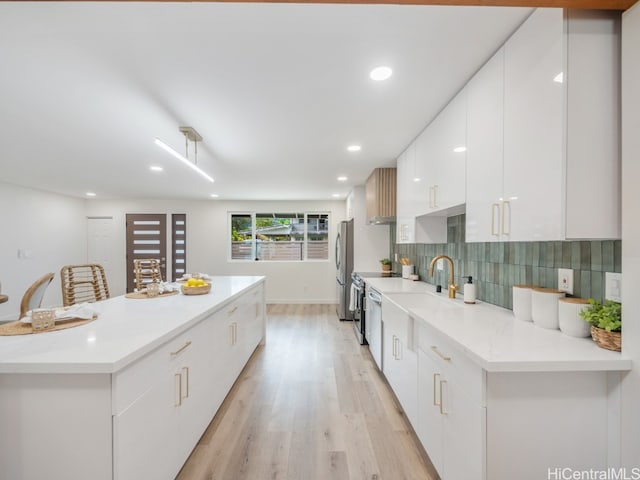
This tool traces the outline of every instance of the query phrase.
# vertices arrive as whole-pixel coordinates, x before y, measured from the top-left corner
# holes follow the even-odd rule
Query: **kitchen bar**
[[[0,468],[0,479],[55,478],[105,480],[109,479],[174,478],[220,405],[257,345],[265,340],[264,277],[254,276],[213,277],[211,294],[194,296],[177,295],[153,299],[128,299],[123,296],[92,304],[99,312],[98,320],[72,329],[15,337],[0,337]]]

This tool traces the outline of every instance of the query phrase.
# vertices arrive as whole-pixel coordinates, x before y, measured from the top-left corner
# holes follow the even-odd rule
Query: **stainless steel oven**
[[[366,322],[365,308],[366,294],[365,290],[366,286],[363,278],[359,273],[355,272],[351,275],[352,285],[352,293],[355,294],[355,300],[353,304],[355,308],[353,314],[353,324],[355,333],[359,343],[363,345],[367,344],[365,332]]]

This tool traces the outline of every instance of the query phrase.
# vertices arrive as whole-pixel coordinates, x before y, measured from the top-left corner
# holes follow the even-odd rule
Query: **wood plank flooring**
[[[178,480],[403,480],[434,480],[438,477],[403,414],[387,383],[377,369],[367,348],[357,344],[351,322],[338,322],[334,305],[269,305],[266,346],[258,348],[178,476]]]

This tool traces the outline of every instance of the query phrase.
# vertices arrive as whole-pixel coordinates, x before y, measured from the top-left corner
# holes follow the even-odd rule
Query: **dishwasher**
[[[366,331],[366,337],[369,344],[369,349],[376,364],[381,371],[382,369],[382,321],[381,294],[373,288],[367,286],[366,319],[365,327]]]

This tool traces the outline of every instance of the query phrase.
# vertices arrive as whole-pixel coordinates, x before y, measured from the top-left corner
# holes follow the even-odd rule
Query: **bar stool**
[[[135,287],[139,291],[148,283],[154,282],[157,283],[162,283],[162,275],[159,261],[156,259],[134,259]]]
[[[85,264],[81,265],[68,265],[63,267],[60,271],[63,303],[64,307],[85,302],[93,302],[103,300],[110,298],[109,290],[104,269],[102,265],[96,264]]]

